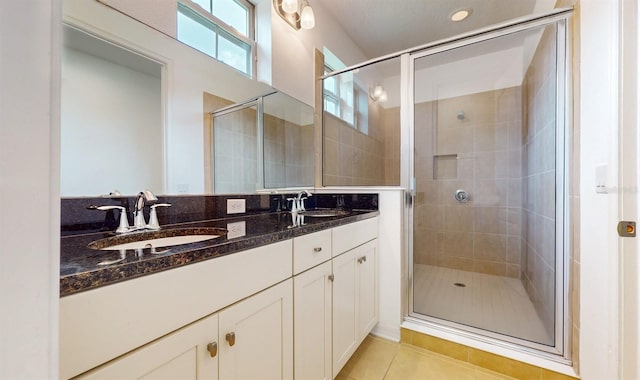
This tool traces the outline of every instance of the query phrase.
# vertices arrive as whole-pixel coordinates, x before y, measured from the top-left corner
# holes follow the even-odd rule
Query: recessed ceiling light
[[[460,9],[453,12],[450,16],[450,20],[456,22],[462,21],[469,17],[472,13],[472,9],[470,8],[463,8],[465,9]]]

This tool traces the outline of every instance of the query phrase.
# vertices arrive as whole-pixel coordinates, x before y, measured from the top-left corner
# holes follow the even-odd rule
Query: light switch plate
[[[227,214],[237,214],[246,212],[246,203],[245,199],[227,199]]]

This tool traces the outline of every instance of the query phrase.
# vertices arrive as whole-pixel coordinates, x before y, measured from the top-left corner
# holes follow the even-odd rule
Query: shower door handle
[[[413,205],[413,201],[416,195],[416,181],[415,177],[411,177],[410,180],[408,192],[407,190],[405,194],[406,202],[407,206],[411,206]]]

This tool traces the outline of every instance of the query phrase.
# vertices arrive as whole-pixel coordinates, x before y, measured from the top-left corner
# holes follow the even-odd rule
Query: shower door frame
[[[408,66],[405,70],[408,75],[402,75],[402,85],[409,95],[403,98],[403,115],[408,125],[408,136],[409,156],[406,181],[406,186],[409,190],[405,204],[406,229],[405,233],[406,261],[408,288],[404,320],[410,322],[447,333],[520,352],[530,354],[565,364],[570,364],[570,337],[568,300],[570,236],[568,207],[569,153],[568,140],[569,130],[568,110],[570,105],[568,93],[569,63],[567,58],[568,40],[568,20],[573,10],[562,12],[555,10],[549,14],[533,18],[512,21],[477,33],[463,36],[459,39],[442,44],[436,44],[406,53],[403,57]],[[414,78],[415,60],[462,47],[519,32],[541,28],[553,24],[557,25],[556,44],[556,165],[556,259],[554,347],[505,335],[414,312],[413,269],[413,237],[415,185],[415,149]]]

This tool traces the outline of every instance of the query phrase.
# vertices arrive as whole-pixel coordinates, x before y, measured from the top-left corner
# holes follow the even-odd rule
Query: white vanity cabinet
[[[378,242],[376,238],[333,259],[333,353],[332,358],[333,376],[336,376],[378,321],[378,297],[377,278]]]
[[[336,376],[378,320],[377,256],[378,252],[378,217],[331,229],[331,235],[321,239],[315,233],[294,239],[294,263],[296,255],[307,258],[311,255],[308,247],[318,248],[318,243],[323,242],[329,246],[315,252],[330,251],[322,264],[309,268],[318,263],[309,261],[309,266],[297,268],[304,271],[294,276],[294,336],[295,378],[305,380],[330,380]],[[305,247],[305,252],[298,252],[295,247]]]
[[[174,332],[78,377],[78,379],[96,380],[127,379],[191,379],[196,380],[233,379],[254,379],[289,380],[293,379],[292,369],[293,347],[292,342],[293,332],[292,309],[293,305],[291,280],[287,280],[223,310]]]
[[[278,380],[293,380],[293,297],[292,280],[288,280],[280,284],[266,290],[220,312],[219,321],[219,371],[220,379],[228,380],[251,379]]]
[[[378,320],[377,258],[378,252],[378,217],[360,221],[256,248],[63,297],[60,301],[60,379],[149,379],[166,378],[197,379],[332,380]]]
[[[295,379],[312,380],[333,380],[332,371],[332,285],[331,281],[332,267],[332,261],[328,261],[294,277],[294,334],[295,360],[294,371]]]
[[[170,379],[199,380],[214,380],[218,379],[219,356],[218,315],[215,314],[157,340],[115,360],[77,377],[76,379],[99,380],[126,379]]]
[[[232,332],[235,325],[242,332],[242,336],[236,331],[236,347],[241,347],[240,343],[246,339],[245,331],[262,328],[256,322],[259,318],[252,317],[251,307],[242,305],[260,304],[260,292],[282,282],[288,282],[288,295],[281,300],[282,311],[290,315],[282,315],[282,325],[292,329],[292,240],[287,240],[264,246],[118,283],[60,298],[60,379],[67,379],[81,374],[175,332],[215,313],[219,314],[221,334]],[[292,346],[292,333],[285,331],[282,338],[291,340],[287,347]],[[274,309],[263,305],[257,308],[255,313],[270,310]],[[221,351],[225,350],[224,340],[218,339],[218,346]],[[207,341],[216,339],[212,332],[204,337]],[[292,365],[292,358],[283,358],[282,363]],[[279,351],[290,356],[291,349],[283,349]],[[260,336],[252,340],[265,344]],[[240,364],[250,359],[236,358]],[[236,306],[241,307],[241,312],[233,311]]]

